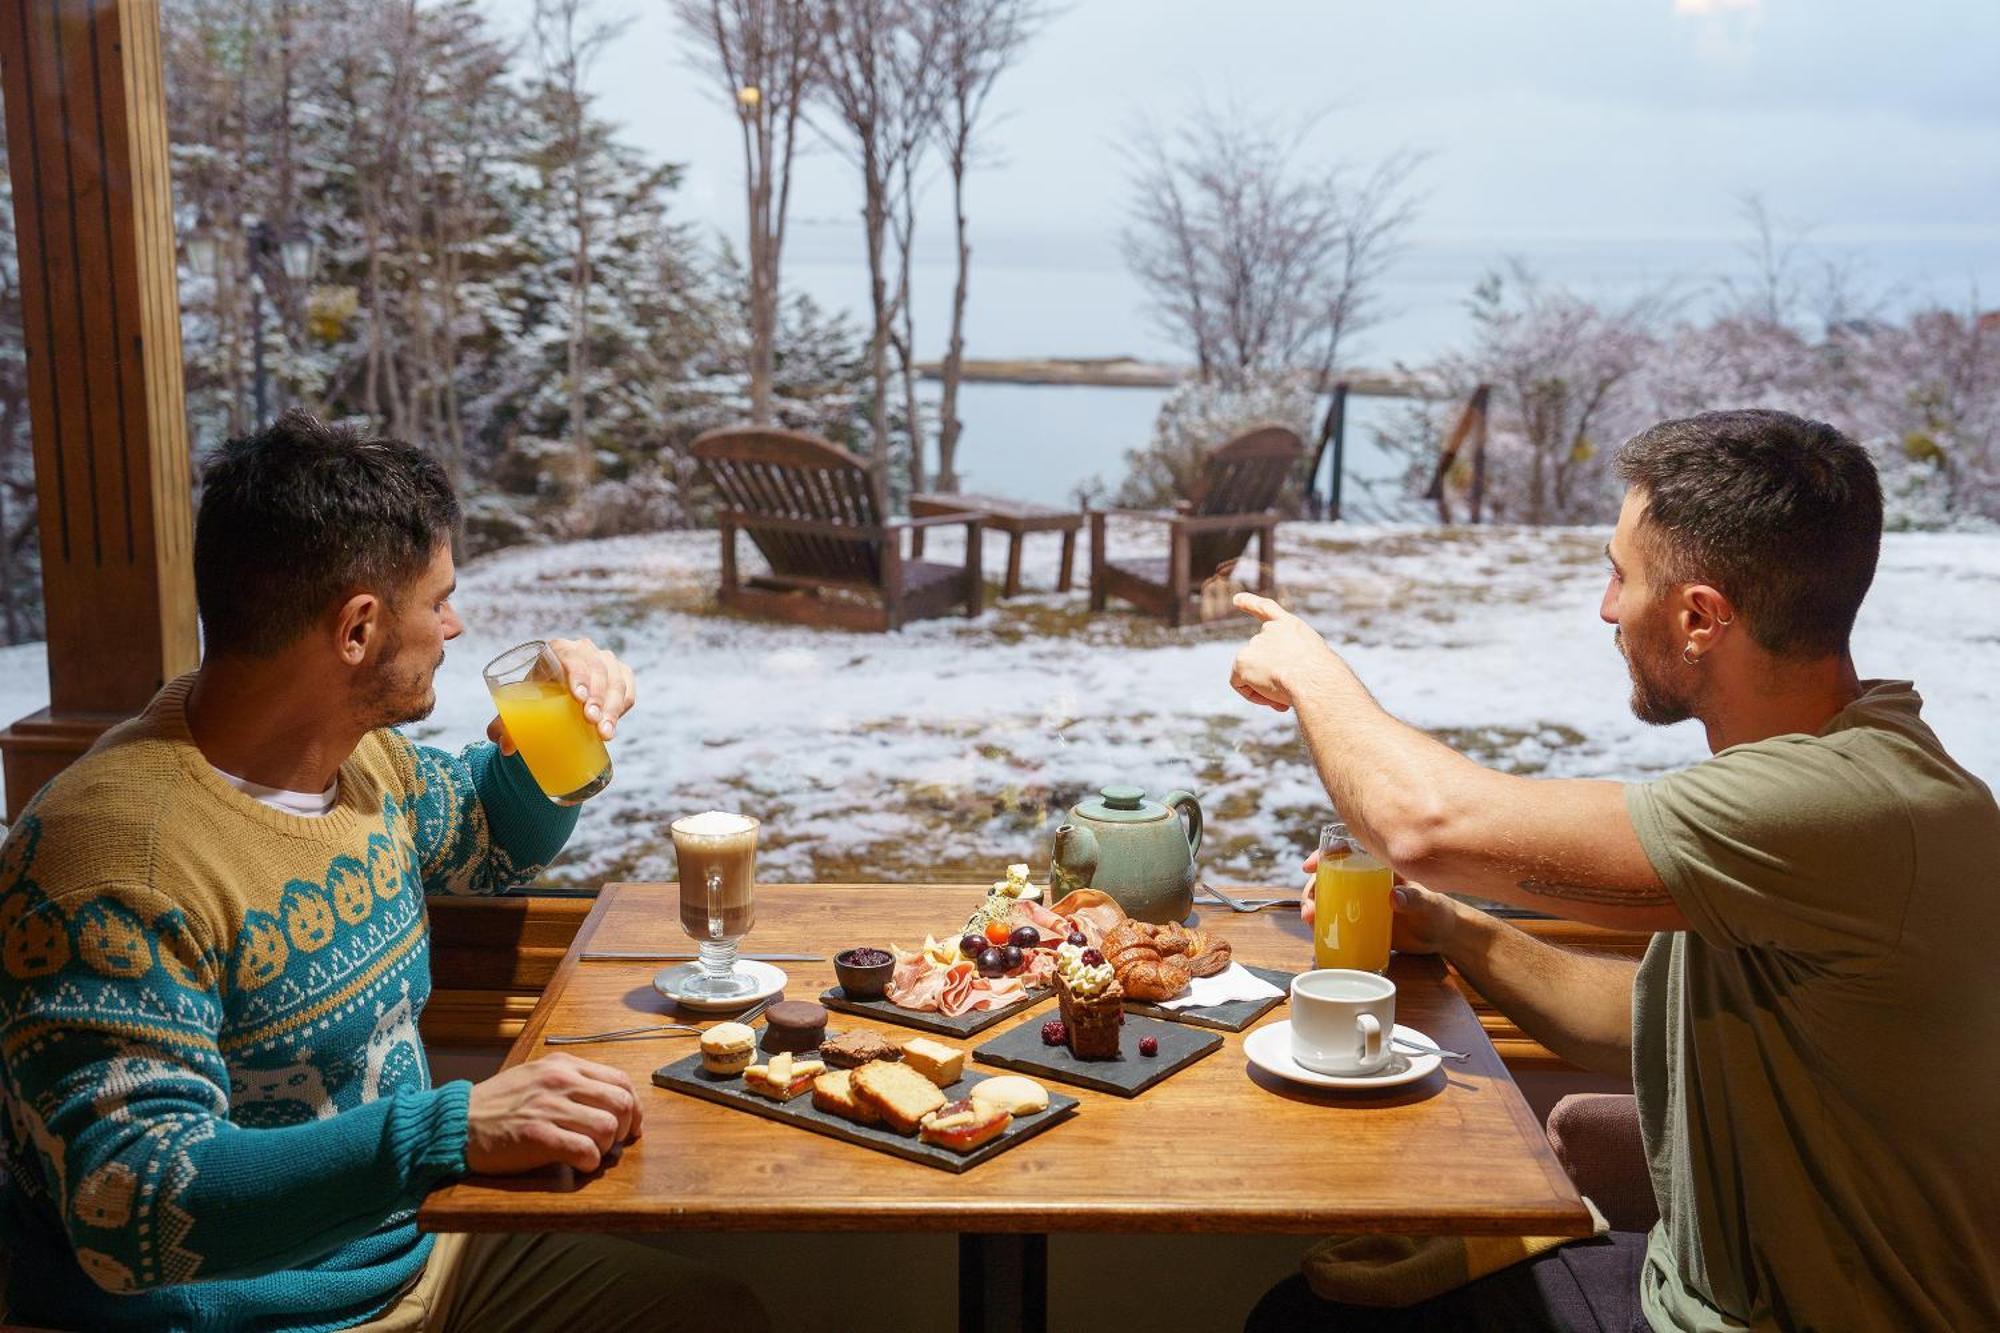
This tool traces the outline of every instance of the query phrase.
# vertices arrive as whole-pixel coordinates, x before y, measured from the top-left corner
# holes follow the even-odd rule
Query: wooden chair
[[[1226,570],[1240,559],[1253,534],[1258,540],[1257,590],[1271,592],[1275,557],[1274,530],[1282,517],[1271,509],[1296,474],[1305,450],[1297,434],[1284,427],[1264,426],[1239,436],[1209,453],[1193,496],[1172,511],[1113,511],[1166,524],[1170,549],[1166,559],[1107,559],[1105,541],[1107,511],[1091,512],[1091,610],[1104,611],[1110,596],[1118,596],[1179,626],[1188,620],[1203,581]]]
[[[870,631],[895,630],[908,621],[944,615],[962,605],[968,618],[982,612],[981,514],[961,512],[914,520],[891,520],[865,464],[855,455],[817,436],[775,428],[745,427],[708,431],[691,446],[725,502],[720,514],[723,605],[792,622]],[[964,526],[968,534],[962,567],[903,558],[902,532],[934,526]],[[770,566],[768,575],[738,579],[735,535],[745,532]],[[828,593],[859,594],[875,604],[844,599]]]

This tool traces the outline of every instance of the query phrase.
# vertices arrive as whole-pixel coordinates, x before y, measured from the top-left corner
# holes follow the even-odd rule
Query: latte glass
[[[736,968],[739,941],[754,924],[754,864],[759,821],[740,814],[712,811],[676,820],[670,827],[677,857],[682,929],[697,942],[700,974],[689,982],[687,989],[700,999],[727,1000],[747,996],[756,990],[756,981]]]

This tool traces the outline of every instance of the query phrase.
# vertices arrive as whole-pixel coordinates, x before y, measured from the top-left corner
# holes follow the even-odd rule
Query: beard
[[[404,661],[401,636],[393,633],[368,676],[360,685],[360,709],[368,729],[400,726],[425,720],[436,707],[434,675],[444,662],[444,653],[427,666]]]
[[[1635,643],[1626,637],[1622,626],[1614,629],[1614,644],[1625,659],[1632,682],[1630,706],[1636,718],[1650,725],[1665,726],[1685,721],[1695,716],[1694,700],[1684,684],[1685,672],[1678,656],[1665,647],[1653,648],[1642,641]]]

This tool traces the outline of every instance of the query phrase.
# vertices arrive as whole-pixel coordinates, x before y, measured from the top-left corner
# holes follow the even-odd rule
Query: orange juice
[[[540,788],[553,799],[575,798],[589,790],[610,767],[609,754],[594,724],[585,717],[582,705],[562,682],[548,680],[524,680],[493,687],[492,693],[505,728]]]
[[[1394,878],[1392,870],[1358,848],[1344,852],[1323,850],[1316,874],[1315,967],[1383,972],[1389,964],[1393,915],[1391,894]]]

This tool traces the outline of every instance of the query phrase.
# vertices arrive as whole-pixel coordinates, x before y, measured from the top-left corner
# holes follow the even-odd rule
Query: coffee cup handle
[[[1360,1038],[1360,1066],[1364,1069],[1371,1069],[1383,1060],[1384,1037],[1381,1022],[1374,1014],[1363,1013],[1357,1016],[1357,1027]]]

